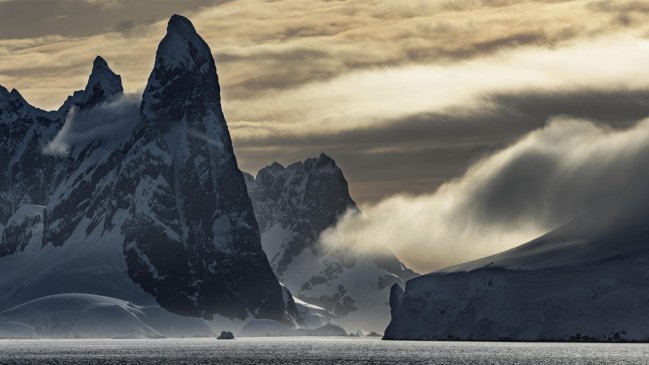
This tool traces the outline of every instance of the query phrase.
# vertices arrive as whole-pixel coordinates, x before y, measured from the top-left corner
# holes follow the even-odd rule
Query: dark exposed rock
[[[222,331],[220,335],[217,338],[217,339],[222,340],[230,340],[235,338],[232,332],[226,331]]]
[[[342,320],[354,327],[382,330],[387,322],[388,313],[387,300],[389,286],[396,282],[402,282],[416,275],[390,254],[373,257],[357,256],[353,253],[320,246],[319,235],[327,229],[334,227],[340,217],[349,212],[359,211],[350,195],[347,182],[342,171],[331,157],[322,153],[318,157],[295,163],[285,167],[278,163],[274,163],[260,170],[255,177],[246,174],[246,181],[262,236],[262,244],[274,270],[282,282],[301,300],[321,307],[339,316],[346,317]],[[357,313],[357,322],[349,318]],[[362,282],[353,278],[363,277]]]

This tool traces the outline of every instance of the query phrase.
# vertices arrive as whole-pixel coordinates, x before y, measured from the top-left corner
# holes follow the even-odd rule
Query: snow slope
[[[297,307],[300,315],[302,319],[304,328],[318,328],[328,324],[337,317],[330,312],[320,307],[305,302],[298,299],[299,298],[294,298]]]
[[[169,337],[211,337],[215,335],[203,319],[177,316],[157,306],[137,306],[129,302],[109,297],[86,294],[72,293],[48,296],[31,301],[4,311],[0,313],[0,323],[13,323],[16,331],[22,325],[22,330],[16,333],[17,337],[24,337],[24,333],[29,334],[29,327],[34,330],[37,337],[46,338],[146,338]],[[11,337],[7,325],[4,337]]]
[[[392,339],[536,340],[649,341],[649,227],[646,222],[647,211],[643,198],[622,193],[620,199],[590,211],[552,232],[529,243],[493,256],[431,273],[408,281],[404,290],[394,285],[391,294],[392,319],[385,333],[385,338]]]

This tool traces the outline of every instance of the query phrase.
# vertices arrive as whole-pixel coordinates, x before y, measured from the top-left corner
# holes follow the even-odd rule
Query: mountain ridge
[[[321,307],[337,316],[332,321],[352,331],[359,329],[382,332],[389,319],[388,298],[390,285],[396,282],[402,283],[416,275],[391,254],[373,257],[356,255],[322,246],[319,237],[322,232],[336,224],[339,218],[349,210],[358,211],[358,207],[350,195],[347,182],[342,171],[331,156],[323,154],[284,166],[274,162],[263,168],[254,176],[247,174],[246,181],[261,233],[263,247],[274,270],[280,280],[298,299]]]
[[[18,201],[13,187],[5,186],[1,196],[16,203],[13,211],[26,204],[45,205],[42,215],[42,242],[26,251],[23,245],[0,241],[0,293],[0,307],[8,307],[47,295],[82,292],[124,299],[142,305],[158,304],[177,314],[208,318],[267,318],[298,326],[301,320],[295,304],[278,282],[261,248],[260,237],[242,174],[238,167],[220,101],[218,78],[209,47],[196,32],[188,19],[175,14],[170,20],[167,34],[160,43],[153,69],[135,115],[129,115],[131,132],[110,140],[92,138],[78,139],[61,155],[42,154],[45,144],[83,121],[78,118],[94,118],[93,111],[109,111],[125,102],[120,78],[100,56],[96,57],[85,89],[73,93],[54,114],[56,118],[40,121],[50,127],[47,134],[20,130],[19,138],[29,138],[31,155],[43,159],[42,166],[56,168],[56,174],[40,174],[51,177],[51,186],[40,196],[26,195]],[[163,58],[170,40],[188,52],[180,58],[193,57],[194,64],[177,63],[171,67]],[[2,149],[0,160],[14,158],[16,151]],[[35,225],[24,227],[24,236],[35,237]],[[193,31],[189,40],[178,34],[179,27]],[[33,186],[33,179],[21,178],[17,185]],[[113,128],[114,119],[94,120]],[[4,229],[3,238],[14,228],[13,223]],[[99,132],[82,128],[80,132],[87,134]],[[23,172],[22,164],[16,164],[15,171]],[[3,224],[12,215],[7,210]],[[31,119],[27,129],[36,124]]]

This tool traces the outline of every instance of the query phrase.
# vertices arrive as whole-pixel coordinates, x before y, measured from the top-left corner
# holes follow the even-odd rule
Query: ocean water
[[[536,365],[555,364],[649,364],[649,344],[585,344],[563,343],[498,343],[476,342],[424,342],[382,341],[375,339],[317,338],[240,338],[229,341],[210,339],[103,340],[0,340],[0,364],[234,364],[441,364],[448,365],[471,364],[531,364]]]

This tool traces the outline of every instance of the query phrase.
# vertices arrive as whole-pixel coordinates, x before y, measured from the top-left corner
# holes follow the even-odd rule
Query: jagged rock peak
[[[293,163],[286,167],[278,162],[274,162],[267,166],[262,168],[257,174],[257,178],[265,175],[275,177],[287,171],[302,169],[310,172],[313,171],[320,171],[332,169],[332,168],[341,172],[334,159],[322,152],[318,157],[307,158],[306,160]]]
[[[4,100],[5,99],[9,96],[9,92],[6,88],[1,85],[0,86],[0,100]]]
[[[104,58],[98,56],[94,59],[92,70],[89,76],[88,81],[84,89],[76,91],[69,97],[59,109],[60,112],[67,113],[70,107],[74,105],[82,109],[89,108],[103,102],[109,101],[124,94],[123,89],[121,76],[113,72]]]
[[[104,58],[98,55],[93,62],[93,67],[101,67],[108,68],[108,64]]]
[[[258,172],[257,177],[258,178],[264,175],[277,176],[285,171],[286,168],[281,164],[277,162],[273,162],[273,163],[263,168]]]
[[[15,89],[11,89],[11,91],[9,91],[4,87],[0,84],[0,101],[10,101],[14,103],[18,103],[23,105],[29,105],[29,104],[19,92]]]
[[[192,68],[198,68],[211,60],[211,55],[209,47],[205,41],[199,36],[191,22],[186,18],[180,15],[175,14],[169,20],[167,29],[167,33],[160,43],[156,56],[156,66],[162,65],[173,68],[177,67]]]
[[[321,153],[318,157],[317,159],[310,159],[306,161],[305,160],[305,164],[313,164],[313,167],[319,168],[328,167],[333,167],[338,168],[336,163],[335,160],[326,154],[325,153]]]
[[[333,163],[335,163],[335,161],[330,156],[323,152],[318,156],[318,160],[321,161],[325,161]]]
[[[30,114],[41,115],[45,115],[46,112],[34,107],[26,101],[22,95],[15,89],[9,91],[0,85],[0,121],[13,120],[23,118]]]
[[[103,91],[106,98],[114,95],[123,93],[123,87],[120,75],[114,73],[110,68],[105,60],[101,56],[97,56],[93,62],[93,67],[87,84],[85,88],[85,93],[92,93],[97,86]]]
[[[290,165],[285,169],[289,170],[302,169],[308,172],[333,172],[338,173],[342,175],[342,171],[340,169],[337,165],[334,159],[322,152],[318,157],[309,158],[302,162],[297,162]]]
[[[0,101],[5,100],[17,101],[21,101],[26,104],[28,104],[21,94],[14,88],[10,91],[4,87],[5,86],[0,85]]]
[[[15,102],[22,103],[22,105],[29,105],[29,104],[19,92],[15,88],[11,90],[8,95],[9,99]]]
[[[347,189],[347,184],[342,171],[331,157],[322,152],[318,157],[313,157],[284,166],[278,162],[274,162],[267,166],[260,169],[254,178],[248,178],[247,182],[249,191],[253,192],[257,189],[257,185],[264,185],[268,186],[276,184],[293,184],[299,181],[305,182],[309,177],[313,180],[313,184],[323,178],[333,178],[336,182],[330,181],[331,186],[338,186],[343,189],[340,193],[353,204]],[[309,184],[312,188],[316,187]]]
[[[166,34],[160,42],[156,54],[155,65],[149,77],[143,96],[141,111],[146,120],[157,120],[159,126],[163,129],[187,116],[191,116],[191,127],[199,133],[207,133],[205,120],[211,120],[210,124],[216,122],[217,134],[224,136],[224,145],[230,145],[230,138],[220,104],[220,88],[215,64],[209,46],[197,33],[189,20],[179,15],[174,15],[170,20]],[[211,116],[203,121],[197,115]]]
[[[193,37],[197,36],[196,30],[191,22],[185,17],[174,13],[171,17],[168,23],[167,32],[175,32],[179,34],[184,37],[193,36]]]

